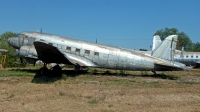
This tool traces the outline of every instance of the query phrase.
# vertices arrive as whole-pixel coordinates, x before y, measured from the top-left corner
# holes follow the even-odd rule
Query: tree
[[[185,50],[186,51],[192,51],[193,47],[193,44],[189,37],[188,35],[187,37],[187,34],[183,32],[179,32],[177,28],[167,28],[167,27],[163,30],[164,29],[159,30],[158,29],[154,35],[158,35],[162,38],[160,39],[163,40],[170,35],[176,35],[174,34],[178,35],[178,39],[177,48],[175,49],[181,50],[182,48],[183,46]]]
[[[193,51],[198,52],[200,52],[200,43],[198,41],[197,43],[193,43]]]
[[[5,49],[9,50],[8,51],[7,53],[2,53],[6,55],[7,55],[7,61],[6,66],[9,67],[18,66],[20,62],[19,57],[17,56],[12,56],[12,53],[16,51],[15,50],[12,46],[9,45],[7,41],[8,39],[8,38],[12,37],[16,37],[17,35],[17,33],[10,32],[6,32],[1,35],[0,36],[0,48]]]

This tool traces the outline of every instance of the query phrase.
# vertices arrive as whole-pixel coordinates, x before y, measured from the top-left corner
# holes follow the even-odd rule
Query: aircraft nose
[[[7,40],[8,44],[15,48],[19,48],[18,37],[12,37]]]

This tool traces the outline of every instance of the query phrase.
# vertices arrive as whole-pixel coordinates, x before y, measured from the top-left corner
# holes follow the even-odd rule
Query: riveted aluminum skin
[[[20,55],[21,57],[29,55],[29,58],[31,54],[32,55],[40,57],[41,56],[45,56],[41,51],[39,55],[38,52],[45,48],[46,50],[50,50],[56,48],[58,52],[64,56],[65,56],[68,61],[65,62],[70,62],[77,65],[82,66],[98,67],[111,69],[130,70],[171,70],[182,70],[186,69],[184,65],[183,64],[175,63],[173,57],[176,44],[177,40],[177,35],[172,35],[168,37],[167,38],[164,42],[153,51],[151,55],[147,55],[137,52],[133,50],[126,49],[115,47],[94,43],[83,41],[66,37],[58,36],[55,35],[36,32],[22,32],[18,38],[18,43],[16,40],[16,48],[20,49],[21,54]],[[35,46],[35,48],[29,46],[33,46],[34,42],[38,42],[43,43],[44,47],[41,47]],[[65,64],[70,64],[70,63],[62,63]],[[49,63],[52,60],[48,60]],[[51,45],[51,47],[47,46]],[[10,41],[12,40],[11,38]],[[57,62],[52,62],[55,63]]]

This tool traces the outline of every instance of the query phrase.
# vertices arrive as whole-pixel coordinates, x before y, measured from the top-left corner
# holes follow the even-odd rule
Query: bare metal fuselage
[[[187,66],[200,65],[200,52],[184,52],[183,54],[177,53],[176,52],[175,58],[174,56],[175,61],[183,63],[187,65]]]
[[[18,43],[13,43],[17,45],[14,46],[20,48],[20,56],[23,57],[29,57],[31,56],[36,57],[38,56],[36,51],[33,45],[33,42],[37,41],[42,42],[55,47],[60,51],[68,58],[73,61],[78,63],[81,66],[101,67],[106,68],[113,69],[134,70],[181,70],[184,68],[181,68],[173,62],[150,56],[139,53],[132,50],[125,49],[114,47],[99,44],[88,42],[78,40],[70,38],[59,36],[48,34],[43,34],[35,32],[22,32],[20,37],[18,37]],[[70,64],[68,63],[63,63],[66,64]]]

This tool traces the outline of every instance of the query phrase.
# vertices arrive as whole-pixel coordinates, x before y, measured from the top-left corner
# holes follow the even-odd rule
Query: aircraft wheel
[[[53,76],[57,77],[61,77],[62,75],[62,69],[59,65],[55,65],[57,66],[54,66],[52,70]]]
[[[49,70],[47,69],[49,68],[43,67],[39,70],[41,75],[44,76],[48,75]]]

